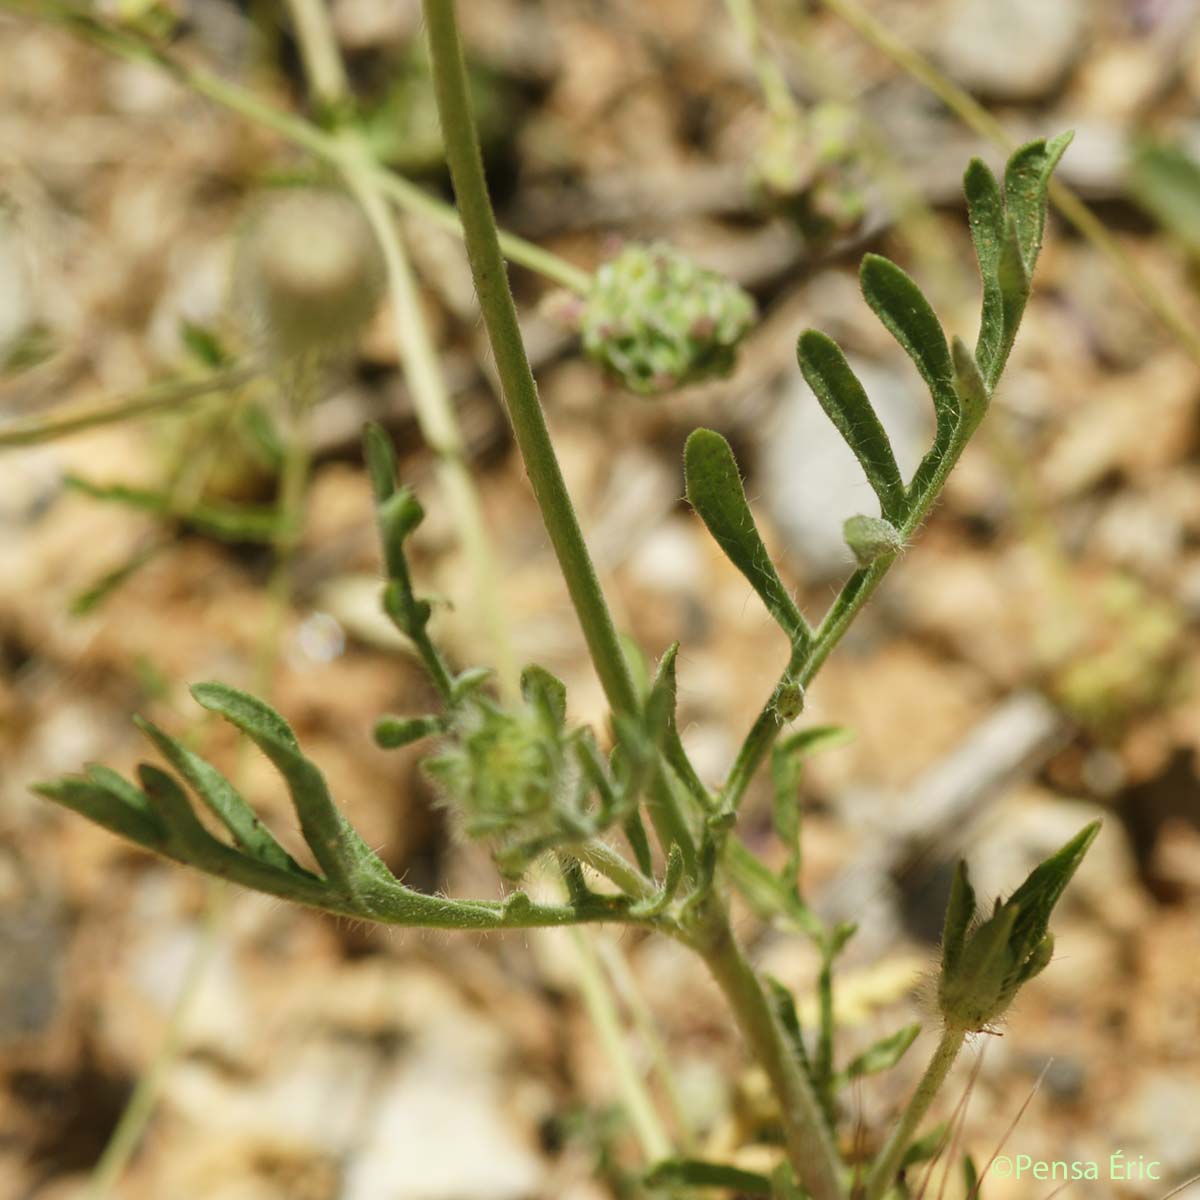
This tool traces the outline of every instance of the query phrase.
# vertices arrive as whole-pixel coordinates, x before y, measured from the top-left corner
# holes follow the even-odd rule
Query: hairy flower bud
[[[728,373],[736,361],[736,347],[752,323],[756,309],[752,298],[740,287],[719,275],[701,267],[665,243],[631,245],[599,269],[579,320],[584,349],[632,390],[642,394],[654,394]]]
[[[271,197],[251,219],[239,242],[234,273],[238,296],[263,340],[281,357],[290,358],[305,352],[333,350],[348,343],[374,313],[382,293],[383,271],[375,239],[359,207],[348,196],[331,190],[293,189]]]
[[[526,688],[526,703],[513,709],[503,708],[484,696],[472,695],[454,717],[452,732],[439,755],[424,762],[425,771],[444,789],[444,800],[462,819],[467,836],[493,841],[501,867],[517,875],[525,866],[525,847],[541,847],[570,834],[579,774],[574,757],[568,753],[558,712],[540,688]]]
[[[863,515],[856,515],[846,520],[843,526],[843,536],[860,567],[869,567],[879,559],[896,555],[903,547],[903,540],[899,530],[887,520]]]
[[[943,938],[942,969],[938,994],[939,1006],[948,1025],[965,1030],[983,1030],[1000,1018],[1008,1008],[1020,987],[1046,968],[1052,958],[1054,941],[1047,928],[1051,913],[1098,832],[1100,822],[1094,822],[1033,871],[1007,901],[996,900],[991,916],[978,920],[975,893],[970,884],[965,863],[958,866],[948,903]]]

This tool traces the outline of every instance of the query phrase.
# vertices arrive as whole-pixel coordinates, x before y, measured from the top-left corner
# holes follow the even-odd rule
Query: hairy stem
[[[726,998],[742,1034],[769,1080],[780,1107],[790,1162],[813,1200],[844,1200],[846,1193],[841,1179],[839,1158],[825,1123],[818,1098],[798,1062],[761,983],[730,928],[727,910],[713,897],[705,931],[695,945]]]
[[[947,1027],[909,1103],[871,1170],[866,1183],[864,1200],[882,1200],[895,1180],[906,1152],[933,1100],[941,1088],[964,1043],[966,1030],[955,1027]]]
[[[568,853],[610,880],[626,894],[640,900],[650,899],[657,891],[656,884],[606,843],[595,837],[566,847]]]
[[[532,487],[592,657],[609,702],[616,711],[629,714],[638,711],[636,691],[553,448],[521,335],[484,176],[480,150],[472,113],[453,0],[425,0],[423,5],[432,54],[434,79],[446,153],[474,279],[508,414]]]

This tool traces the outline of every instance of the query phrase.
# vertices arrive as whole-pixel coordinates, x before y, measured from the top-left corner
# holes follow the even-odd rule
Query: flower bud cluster
[[[755,303],[743,289],[716,273],[701,267],[666,243],[632,244],[598,269],[579,318],[584,350],[635,392],[650,395],[729,373],[735,363],[737,346],[755,319]]]

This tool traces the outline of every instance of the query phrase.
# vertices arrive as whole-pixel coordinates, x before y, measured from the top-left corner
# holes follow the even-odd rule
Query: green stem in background
[[[435,457],[439,484],[450,508],[458,536],[473,575],[469,608],[485,636],[501,692],[509,700],[519,693],[519,674],[482,507],[464,453],[462,436],[419,296],[417,284],[403,242],[379,183],[380,170],[363,138],[351,125],[339,124],[332,135],[342,150],[337,163],[349,188],[362,209],[379,243],[387,275],[395,340],[423,438]],[[315,101],[337,111],[349,105],[348,82],[323,0],[287,0]]]
[[[777,61],[765,45],[755,6],[755,0],[725,0],[726,8],[731,20],[744,42],[751,56],[753,68],[769,112],[775,119],[796,122],[802,121],[802,114]]]
[[[768,1077],[779,1105],[790,1161],[813,1200],[844,1200],[846,1193],[841,1179],[839,1158],[825,1122],[818,1099],[797,1058],[758,977],[730,929],[728,914],[714,896],[705,928],[695,945],[722,991],[753,1054]]]
[[[652,1164],[670,1157],[674,1151],[671,1141],[663,1127],[631,1055],[622,1023],[612,992],[608,988],[594,947],[578,928],[570,931],[576,958],[576,978],[584,1003],[605,1051],[606,1058],[615,1074],[623,1105],[647,1161]]]
[[[249,383],[258,375],[260,368],[247,367],[218,373],[201,379],[173,380],[152,385],[132,395],[90,408],[51,415],[44,420],[0,427],[0,448],[23,446],[49,441],[94,428],[205,399],[211,399]]]
[[[631,1015],[634,1027],[644,1042],[675,1123],[679,1148],[686,1154],[693,1154],[696,1148],[694,1135],[680,1088],[654,1017],[620,947],[607,937],[598,937],[593,944],[615,991],[623,1000]]]
[[[1007,151],[1015,149],[1017,144],[998,120],[966,91],[950,80],[931,63],[901,40],[854,0],[819,0],[822,4],[856,30],[861,36],[939,99],[965,124]],[[1190,325],[1099,219],[1067,185],[1053,178],[1047,190],[1051,200],[1060,213],[1107,259],[1115,270],[1183,349],[1200,363],[1200,333]]]
[[[947,1027],[909,1103],[871,1170],[866,1183],[864,1200],[883,1200],[896,1178],[905,1154],[933,1100],[943,1085],[965,1041],[966,1031],[960,1028]]]
[[[207,888],[205,908],[197,939],[175,1000],[168,1015],[161,1041],[151,1062],[142,1072],[93,1170],[87,1186],[87,1200],[107,1200],[140,1143],[157,1105],[161,1090],[180,1050],[188,1016],[210,964],[220,944],[229,896],[229,886],[222,881],[210,881]]]
[[[75,6],[50,0],[0,0],[0,8],[61,25],[83,39],[128,60],[154,65],[196,93],[277,134],[331,164],[338,165],[343,151],[338,140],[318,127],[266,103],[249,90],[227,81],[213,72],[190,65],[156,44],[112,25]],[[453,208],[396,173],[372,163],[371,168],[380,190],[396,205],[461,237],[463,231]],[[498,235],[506,258],[572,291],[585,295],[591,284],[591,275],[556,255],[508,232]]]

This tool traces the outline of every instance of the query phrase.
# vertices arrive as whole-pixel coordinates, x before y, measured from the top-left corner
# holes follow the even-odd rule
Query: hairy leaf
[[[905,489],[888,436],[877,416],[860,382],[853,372],[840,348],[833,340],[816,330],[808,330],[801,334],[796,349],[802,374],[824,410],[857,458],[879,500],[882,514],[894,523],[901,523],[908,510]]]
[[[860,280],[864,296],[881,321],[913,361],[930,390],[934,403],[939,443],[946,445],[953,434],[959,420],[959,403],[954,387],[954,373],[949,347],[940,323],[930,304],[913,280],[896,264],[878,255],[868,254],[863,259],[860,271]]]
[[[376,878],[392,879],[386,867],[365,844],[333,804],[323,777],[317,767],[301,753],[294,734],[282,717],[259,699],[220,683],[205,683],[193,686],[192,694],[202,706],[218,714],[245,733],[271,760],[284,777],[292,797],[305,839],[326,876],[341,889],[353,894],[364,870]]]
[[[725,439],[713,430],[697,429],[687,439],[684,456],[687,498],[724,552],[745,577],[794,644],[806,642],[812,634],[802,615],[784,586],[766,550],[749,507],[733,453]]]
[[[1006,167],[1004,187],[1007,212],[1014,222],[1027,273],[1032,273],[1041,249],[1047,202],[1047,191],[1052,173],[1073,139],[1073,132],[1066,132],[1048,140],[1037,140],[1021,147],[1011,156]]]
[[[229,781],[220,771],[180,742],[143,718],[135,717],[135,723],[155,745],[171,765],[193,789],[197,795],[230,832],[238,846],[253,857],[285,871],[295,871],[311,877],[280,845]]]

